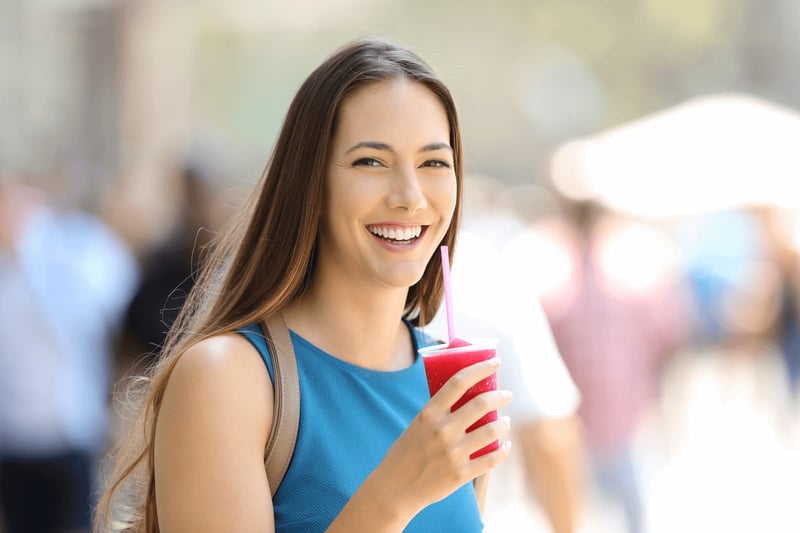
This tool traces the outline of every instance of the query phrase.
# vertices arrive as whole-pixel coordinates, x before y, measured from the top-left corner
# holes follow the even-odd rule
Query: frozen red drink
[[[464,368],[481,361],[493,358],[496,354],[496,341],[492,339],[486,339],[476,340],[471,344],[456,339],[448,345],[441,344],[420,349],[419,351],[423,358],[430,393],[432,397],[455,373]],[[455,411],[472,398],[481,393],[497,389],[496,374],[492,375],[473,386],[452,406],[451,411]],[[467,428],[467,433],[489,422],[497,420],[498,414],[496,410],[488,413]],[[495,441],[470,455],[471,460],[499,448],[499,441]]]

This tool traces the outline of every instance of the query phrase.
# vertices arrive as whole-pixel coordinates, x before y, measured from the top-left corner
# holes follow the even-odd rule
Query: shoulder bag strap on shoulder
[[[270,434],[265,450],[265,467],[273,497],[290,465],[298,432],[300,411],[300,396],[299,379],[295,354],[288,329],[280,313],[275,313],[265,319],[263,328],[274,370],[274,406],[272,424]]]

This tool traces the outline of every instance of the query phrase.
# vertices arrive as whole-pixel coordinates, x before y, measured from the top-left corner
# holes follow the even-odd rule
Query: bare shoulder
[[[272,387],[265,363],[256,349],[244,336],[234,333],[228,333],[207,338],[191,346],[181,355],[169,379],[167,390],[179,389],[182,396],[188,393],[193,396],[197,394],[200,401],[212,395],[214,401],[235,401],[245,399],[254,406],[268,402],[271,406]],[[264,402],[256,402],[259,398]]]
[[[158,415],[154,450],[157,503],[162,531],[207,531],[224,530],[232,524],[238,525],[232,530],[268,530],[265,525],[271,521],[271,508],[265,510],[264,501],[269,499],[269,489],[263,462],[264,448],[269,434],[273,407],[272,386],[266,366],[257,351],[247,339],[238,334],[223,334],[198,342],[181,355],[168,381]],[[187,513],[185,509],[204,509],[203,522],[198,522],[197,513]]]
[[[256,348],[242,335],[234,333],[228,333],[210,337],[198,342],[190,347],[181,356],[174,370],[174,374],[171,379],[185,378],[202,380],[211,378],[215,380],[238,379],[253,379],[262,383],[269,382],[266,366]]]
[[[180,411],[185,413],[199,410],[211,415],[218,411],[226,418],[238,416],[235,410],[243,408],[251,423],[268,428],[271,420],[273,387],[265,364],[257,350],[243,335],[233,333],[209,337],[193,345],[182,354],[169,379],[165,393],[164,402],[171,400],[182,405]]]

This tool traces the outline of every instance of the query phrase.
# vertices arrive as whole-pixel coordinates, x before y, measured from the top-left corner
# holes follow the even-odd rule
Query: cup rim
[[[447,348],[447,342],[424,347],[417,349],[421,356],[426,357],[434,356],[444,353],[450,354],[457,353],[479,349],[496,348],[498,342],[498,338],[477,338],[471,340],[469,345],[451,348]]]

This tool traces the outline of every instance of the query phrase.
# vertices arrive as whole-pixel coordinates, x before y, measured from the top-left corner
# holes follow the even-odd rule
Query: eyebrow
[[[385,143],[370,141],[362,141],[349,148],[344,154],[348,154],[357,149],[366,147],[378,150],[391,152],[394,151],[392,147]],[[452,153],[453,149],[449,144],[440,142],[441,143],[433,143],[423,146],[420,150],[420,152],[434,151],[443,149],[448,150]]]

